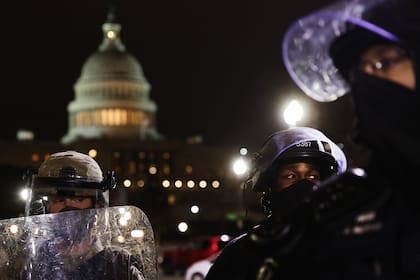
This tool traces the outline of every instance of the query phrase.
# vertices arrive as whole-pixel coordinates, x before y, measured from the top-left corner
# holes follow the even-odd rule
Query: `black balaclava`
[[[335,64],[345,79],[349,82],[356,114],[355,139],[357,143],[361,143],[372,149],[372,166],[384,175],[389,181],[401,184],[408,184],[417,178],[416,173],[420,168],[420,150],[417,146],[417,126],[420,115],[420,58],[420,18],[417,7],[417,1],[409,0],[389,0],[385,4],[372,11],[366,16],[369,21],[391,32],[399,38],[400,42],[392,42],[360,27],[356,27],[345,35],[338,39],[331,46],[330,53]],[[357,70],[356,66],[361,54],[371,46],[385,43],[394,43],[405,49],[415,64],[416,90],[411,90],[394,82],[363,73]],[[352,44],[358,44],[359,48],[352,48]]]
[[[354,71],[350,80],[351,91],[356,115],[356,123],[354,133],[354,139],[356,143],[365,144],[371,151],[371,162],[370,167],[371,171],[378,172],[384,176],[386,180],[392,184],[407,187],[411,185],[413,181],[417,180],[417,173],[420,169],[420,149],[417,148],[418,142],[417,134],[418,122],[420,118],[420,103],[418,89],[414,91],[394,82],[376,77],[359,71]],[[415,190],[406,189],[411,193]],[[418,65],[418,61],[414,62]]]
[[[405,169],[410,166],[413,168],[420,168],[420,149],[417,148],[417,125],[420,118],[419,95],[418,93],[396,83],[357,71],[353,75],[351,82],[351,93],[353,97],[357,118],[355,138],[356,142],[363,143],[371,149],[374,157],[378,159],[378,163],[383,163],[383,168],[389,167],[390,171],[395,169],[399,166]]]
[[[268,200],[268,205],[266,205],[270,210],[271,216],[275,219],[282,219],[288,217],[300,207],[304,205],[304,203],[310,196],[313,192],[316,185],[312,182],[308,180],[304,179],[297,182],[283,190],[279,191],[272,191]]]

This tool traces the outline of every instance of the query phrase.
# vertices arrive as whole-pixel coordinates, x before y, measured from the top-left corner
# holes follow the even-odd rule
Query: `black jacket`
[[[221,279],[324,279],[420,279],[420,213],[417,205],[408,200],[405,194],[390,186],[380,177],[373,176],[363,177],[355,176],[350,172],[331,179],[322,185],[320,189],[313,193],[309,202],[287,222],[280,223],[271,218],[255,229],[229,243],[218,258],[207,275],[206,280]]]

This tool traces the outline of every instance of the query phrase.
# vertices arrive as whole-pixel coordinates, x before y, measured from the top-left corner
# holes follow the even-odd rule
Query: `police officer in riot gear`
[[[283,43],[283,56],[287,70],[295,82],[307,95],[320,102],[333,101],[347,93],[351,94],[356,116],[355,141],[370,150],[370,158],[363,170],[358,169],[356,173],[364,176],[355,177],[345,173],[325,181],[311,195],[311,207],[307,207],[305,213],[312,213],[306,223],[305,232],[293,251],[286,254],[273,254],[272,275],[287,277],[310,277],[314,279],[420,279],[420,215],[417,173],[420,168],[420,153],[417,147],[416,129],[419,116],[420,15],[418,0],[346,0],[336,2],[301,18],[291,25],[285,35]]]
[[[32,197],[29,203],[30,214],[55,213],[72,210],[104,207],[108,207],[109,193],[116,185],[116,179],[114,173],[110,172],[104,177],[102,170],[96,161],[88,155],[73,151],[66,151],[53,154],[41,164],[36,175],[32,179]]]
[[[24,229],[22,236],[17,238],[26,241],[24,248],[19,251],[20,257],[26,259],[24,267],[20,273],[20,279],[156,279],[157,275],[154,249],[153,233],[147,218],[139,208],[121,207],[117,209],[108,206],[108,194],[116,185],[115,173],[109,172],[105,177],[97,162],[88,155],[74,151],[66,151],[52,154],[42,163],[37,172],[28,179],[31,185],[31,195],[27,205],[28,215],[20,226]],[[126,219],[122,227],[117,221],[122,218]],[[133,236],[133,231],[142,233],[140,237]],[[120,213],[131,214],[125,218]],[[132,217],[132,223],[126,221]]]
[[[327,178],[333,174],[340,173],[346,170],[347,166],[346,158],[340,148],[322,133],[315,129],[307,127],[295,127],[275,133],[268,138],[260,151],[255,156],[253,163],[253,169],[247,181],[247,185],[257,192],[261,192],[263,196],[261,201],[263,206],[267,209],[269,215],[279,215],[286,216],[288,212],[292,211],[294,207],[289,207],[297,202],[290,197],[298,197],[299,193],[303,193],[302,188],[288,188],[297,183],[303,185],[302,180],[309,181],[310,187],[314,184],[319,185],[321,179]]]
[[[298,245],[302,235],[306,233],[307,216],[302,216],[302,205],[306,205],[311,194],[323,180],[346,171],[347,165],[347,160],[341,149],[321,132],[315,129],[307,127],[295,127],[272,134],[265,142],[260,151],[256,154],[252,164],[253,167],[248,177],[246,184],[255,191],[262,193],[262,203],[268,214],[268,219],[243,235],[235,239],[227,245],[210,270],[206,279],[267,279],[267,274],[277,273],[271,266],[278,262],[278,258],[286,256],[300,250]]]
[[[286,68],[295,82],[307,95],[320,102],[333,101],[350,92],[356,113],[355,140],[370,149],[370,159],[366,166],[326,179],[307,197],[292,217],[295,222],[282,230],[271,230],[277,237],[279,232],[291,246],[280,250],[274,249],[270,254],[264,253],[264,262],[259,267],[259,273],[256,279],[306,278],[315,279],[420,279],[420,228],[419,189],[416,185],[417,173],[420,168],[420,152],[417,148],[416,125],[419,118],[419,81],[420,21],[418,0],[347,0],[336,2],[299,19],[288,28],[283,41],[283,55]],[[248,263],[244,262],[242,269],[247,270]],[[271,248],[279,241],[273,239]],[[281,229],[281,223],[277,223],[276,229]],[[248,279],[244,275],[235,279]],[[230,257],[240,259],[237,254]],[[229,267],[225,267],[229,275]]]

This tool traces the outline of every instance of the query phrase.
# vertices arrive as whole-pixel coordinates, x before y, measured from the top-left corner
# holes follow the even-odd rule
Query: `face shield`
[[[401,15],[397,12],[401,10],[408,14],[414,1],[399,0],[342,0],[330,5],[299,19],[289,27],[284,37],[282,49],[284,62],[288,72],[296,84],[312,99],[322,102],[327,102],[335,100],[349,91],[349,87],[330,57],[330,46],[336,39],[355,27],[359,27],[391,42],[399,43],[404,33],[408,33],[403,26],[410,26],[409,23],[415,21],[416,16],[408,16],[406,25],[396,24],[402,22]],[[400,2],[409,3],[405,5],[399,5]],[[413,9],[411,15],[419,10]],[[359,40],[359,44],[364,44],[363,40]],[[396,26],[402,27],[396,30]]]
[[[26,214],[31,215],[44,214],[49,212],[49,203],[52,203],[53,198],[64,199],[65,197],[74,199],[81,198],[88,198],[92,199],[92,209],[97,205],[101,207],[108,207],[109,195],[109,191],[115,187],[116,181],[114,172],[108,172],[105,178],[99,182],[87,180],[82,178],[67,177],[59,177],[55,178],[45,177],[40,177],[34,173],[28,183],[30,192],[29,197],[31,198],[27,201],[26,208]]]

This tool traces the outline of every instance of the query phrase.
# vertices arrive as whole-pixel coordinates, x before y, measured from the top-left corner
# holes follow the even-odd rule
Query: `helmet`
[[[352,63],[354,63],[363,50],[371,44],[381,42],[393,42],[399,44],[408,49],[412,48],[419,49],[420,21],[418,14],[418,0],[340,0],[298,20],[288,28],[283,41],[283,58],[287,70],[297,85],[310,97],[317,101],[326,102],[332,101],[349,92],[348,77],[348,71]]]
[[[246,183],[247,187],[251,187],[255,192],[264,192],[269,188],[274,176],[278,164],[296,162],[300,161],[316,163],[320,168],[322,178],[325,178],[333,174],[341,173],[345,171],[347,167],[347,161],[345,156],[341,149],[321,132],[313,128],[307,127],[293,127],[273,134],[266,140],[259,152],[256,153],[251,165],[252,167]]]
[[[96,161],[88,155],[74,151],[65,151],[51,154],[48,159],[43,162],[39,168],[37,174],[32,177],[32,199],[30,209],[31,214],[45,212],[45,201],[41,198],[50,195],[79,196],[87,196],[95,199],[95,203],[99,202],[101,206],[108,204],[108,190],[112,189],[116,186],[116,182],[114,172],[109,172],[105,178],[100,167]]]

